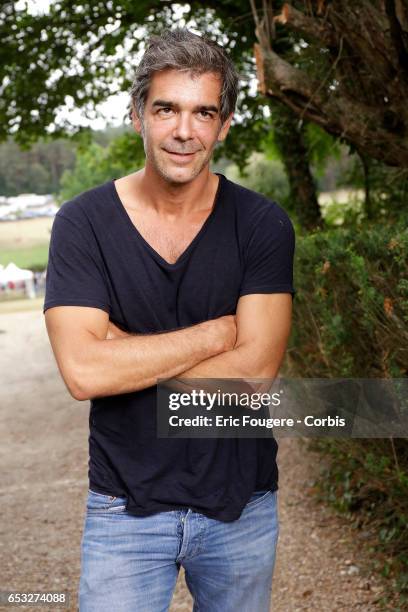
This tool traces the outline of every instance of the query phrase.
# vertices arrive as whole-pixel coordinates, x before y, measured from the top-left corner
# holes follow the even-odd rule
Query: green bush
[[[407,278],[408,244],[408,229],[401,224],[392,226],[382,225],[363,228],[339,228],[317,232],[297,238],[295,272],[295,286],[297,290],[295,301],[292,341],[288,355],[288,367],[306,377],[400,377],[408,375],[408,282]]]
[[[408,250],[408,224],[402,220],[394,225],[376,224],[369,226],[343,227],[297,237],[295,276],[294,324],[287,355],[287,374],[294,377],[333,378],[400,378],[408,376],[408,285],[407,272]],[[321,452],[325,458],[321,476],[316,484],[321,496],[338,510],[349,514],[356,526],[371,532],[373,559],[384,575],[391,577],[390,590],[398,593],[402,606],[408,601],[408,440],[403,438],[393,439],[345,439],[321,438],[310,443],[310,447]]]

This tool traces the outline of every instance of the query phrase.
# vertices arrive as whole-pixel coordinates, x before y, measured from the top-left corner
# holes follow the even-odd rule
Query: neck
[[[145,205],[153,209],[160,215],[178,215],[183,216],[202,208],[204,203],[208,205],[208,199],[215,194],[219,180],[217,176],[209,170],[209,166],[204,167],[198,176],[194,179],[186,183],[169,183],[147,163],[145,167],[139,171],[139,189],[142,194]]]

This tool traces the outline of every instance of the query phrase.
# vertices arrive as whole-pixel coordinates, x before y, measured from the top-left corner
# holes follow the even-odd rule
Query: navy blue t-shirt
[[[52,228],[46,279],[46,292],[43,310],[56,306],[71,305],[100,308],[107,312],[114,323],[127,331],[140,334],[173,330],[225,315],[235,314],[239,296],[255,293],[294,293],[293,280],[294,230],[287,213],[275,202],[216,173],[220,177],[212,211],[191,243],[174,264],[167,263],[138,232],[119,197],[113,180],[91,189],[64,203],[57,213]],[[278,489],[277,444],[275,438],[204,438],[198,439],[158,438],[156,428],[156,385],[144,390],[92,399],[90,403],[89,428],[89,487],[97,492],[127,497],[127,511],[140,517],[161,511],[190,508],[209,517],[228,522],[237,520],[254,490]]]

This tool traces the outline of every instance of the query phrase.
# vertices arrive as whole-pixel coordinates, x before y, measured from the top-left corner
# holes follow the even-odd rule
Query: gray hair
[[[222,47],[204,35],[200,36],[193,33],[185,28],[177,28],[172,30],[166,29],[159,35],[154,35],[149,38],[145,52],[137,68],[130,93],[129,116],[132,120],[133,109],[142,121],[144,109],[153,73],[166,69],[175,69],[182,72],[189,72],[193,76],[198,76],[208,72],[216,73],[220,76],[222,83],[220,98],[220,113],[221,125],[225,122],[229,115],[234,111],[238,95],[239,75],[231,59]]]

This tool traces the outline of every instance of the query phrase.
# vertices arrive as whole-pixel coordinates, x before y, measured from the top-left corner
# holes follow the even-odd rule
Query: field
[[[48,257],[48,248],[53,221],[53,217],[41,217],[32,219],[25,219],[18,221],[8,221],[0,223],[0,264],[6,265],[11,262],[22,268],[37,269],[45,269]]]

